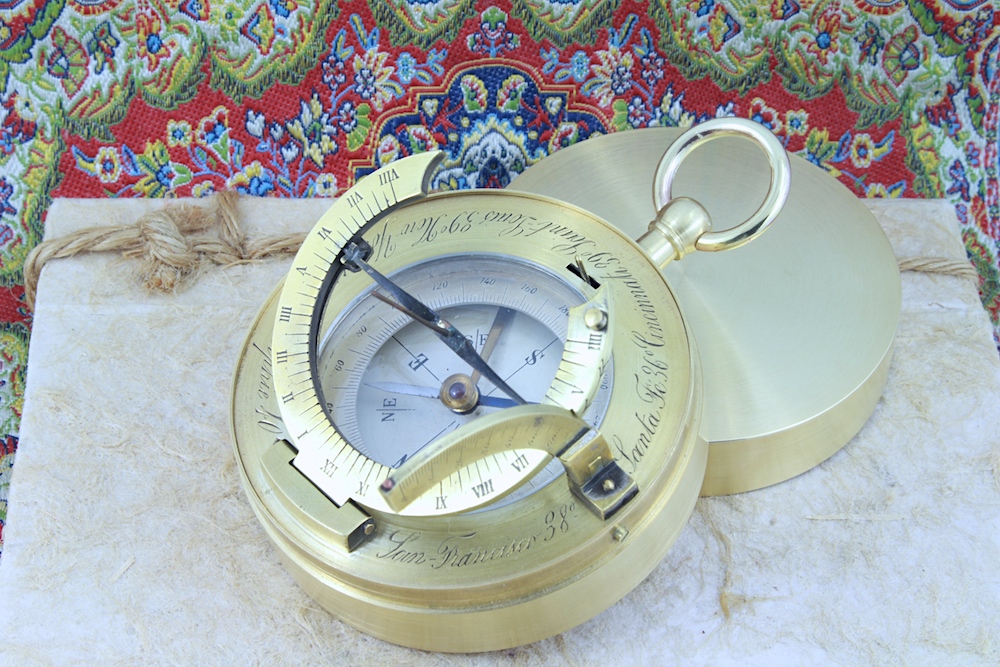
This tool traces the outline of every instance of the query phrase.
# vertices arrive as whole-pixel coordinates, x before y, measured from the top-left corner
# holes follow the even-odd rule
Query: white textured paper
[[[340,623],[308,598],[285,573],[245,499],[235,466],[228,428],[228,393],[237,353],[257,309],[289,264],[282,260],[206,271],[194,286],[174,295],[147,295],[135,284],[133,262],[106,255],[55,261],[43,273],[31,343],[26,401],[0,569],[0,665],[440,664],[444,665],[535,664],[760,664],[997,665],[1000,657],[1000,361],[972,282],[964,278],[903,273],[903,311],[887,389],[871,420],[846,448],[818,467],[781,485],[739,496],[703,499],[666,560],[627,598],[587,623],[552,639],[512,650],[478,655],[437,656],[372,639]],[[899,255],[965,258],[953,212],[945,202],[900,201],[871,203]],[[57,201],[48,217],[49,237],[82,227],[132,221],[156,202]],[[242,200],[241,213],[251,233],[306,230],[329,204],[321,201]]]

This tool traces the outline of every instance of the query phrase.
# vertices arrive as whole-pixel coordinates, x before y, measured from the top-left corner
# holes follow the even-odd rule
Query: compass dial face
[[[451,193],[426,197],[426,174],[436,158],[419,154],[363,180],[333,205],[303,242],[280,294],[271,347],[275,397],[294,457],[293,466],[338,506],[352,502],[369,510],[416,517],[452,514],[488,505],[522,486],[573,443],[601,445],[643,489],[645,470],[654,475],[659,465],[638,462],[675,459],[675,448],[655,449],[649,445],[679,428],[676,416],[692,406],[686,334],[658,269],[632,242],[582,211],[542,198],[501,193]],[[591,320],[598,330],[573,336],[557,354],[571,307],[577,324],[604,290],[615,312]],[[575,361],[576,349],[589,348],[594,337],[614,341],[596,363]],[[575,484],[592,476],[606,458],[594,458],[573,468]],[[586,407],[601,436],[579,441],[588,430]],[[540,395],[563,416],[545,419],[546,405],[534,405]],[[603,390],[600,380],[612,357],[615,363]],[[599,399],[573,403],[573,396]]]
[[[350,500],[372,511],[421,516],[450,514],[496,504],[510,492],[521,491],[514,499],[531,495],[561,472],[559,462],[544,470],[559,447],[573,442],[585,425],[546,430],[547,444],[527,441],[513,429],[526,427],[524,421],[499,427],[482,439],[519,396],[531,407],[560,385],[574,391],[585,384],[556,385],[557,367],[562,368],[570,310],[593,301],[602,285],[613,292],[614,311],[605,325],[613,340],[605,379],[589,386],[593,400],[580,417],[598,430],[627,467],[649,450],[647,442],[662,431],[661,415],[686,405],[688,392],[666,392],[666,386],[685,381],[687,370],[666,359],[684,337],[665,338],[668,320],[659,312],[674,307],[658,272],[628,240],[611,234],[606,226],[543,201],[508,196],[455,194],[401,207],[348,235],[322,220],[301,250],[284,286],[274,326],[272,357],[278,406],[296,453],[294,466],[339,505]],[[448,441],[449,459],[426,473],[430,483],[403,508],[392,509],[379,488],[390,479],[406,486],[393,472],[430,443]],[[458,337],[444,342],[428,321],[415,316],[371,270],[447,321]],[[458,340],[484,358],[494,378],[454,350]],[[358,239],[367,247],[364,270],[344,253]],[[603,246],[576,229],[582,223],[608,240]],[[526,205],[538,210],[539,217],[521,212]],[[634,372],[618,371],[623,359]],[[541,415],[527,411],[528,422]],[[574,337],[573,346],[589,344]]]
[[[320,337],[317,370],[326,408],[339,432],[359,452],[381,464],[395,469],[428,444],[485,415],[518,404],[486,378],[480,377],[428,328],[413,321],[410,316],[373,297],[374,285],[355,299]],[[442,316],[460,331],[501,378],[529,403],[540,403],[555,376],[565,344],[569,309],[586,301],[581,289],[537,265],[511,256],[478,254],[441,257],[405,268],[388,277],[395,283]],[[474,496],[500,498],[494,472],[523,464],[530,453],[514,449],[481,460],[459,484],[471,488]],[[610,396],[610,376],[608,372],[584,418],[593,426],[599,426]],[[545,484],[562,472],[562,466],[554,461],[503,502],[510,502]],[[443,490],[434,501],[437,506],[448,504]]]

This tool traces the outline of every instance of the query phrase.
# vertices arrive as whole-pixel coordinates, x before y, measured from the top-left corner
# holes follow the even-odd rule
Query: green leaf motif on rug
[[[450,42],[455,39],[466,20],[475,14],[475,0],[443,0],[434,3],[412,2],[405,0],[368,0],[368,5],[377,24],[388,32],[391,46],[400,46],[412,44],[426,50],[430,48],[439,40]]]
[[[530,36],[538,42],[548,38],[557,48],[562,48],[569,44],[592,44],[596,41],[599,31],[611,27],[614,14],[621,4],[621,0],[578,0],[571,2],[554,2],[550,0],[514,0],[512,4],[511,15],[521,21]]]

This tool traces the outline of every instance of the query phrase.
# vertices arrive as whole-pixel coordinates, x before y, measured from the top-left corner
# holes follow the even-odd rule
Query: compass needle
[[[376,298],[408,315],[416,322],[428,328],[457,355],[519,404],[523,404],[527,402],[497,374],[476,351],[465,335],[437,313],[372,267],[362,258],[360,248],[355,244],[351,244],[345,251],[345,263],[349,266],[353,264],[363,270],[392,295],[392,300],[376,292],[372,293]]]
[[[402,394],[427,398],[439,399],[441,392],[440,388],[412,385],[395,382],[366,382],[364,385],[384,392]],[[479,405],[487,407],[507,408],[519,405],[514,400],[501,397],[485,396],[480,396]]]
[[[500,306],[494,319],[482,349],[481,356],[484,360],[489,360],[504,328],[508,325],[515,315],[515,311],[504,306]],[[477,384],[481,374],[478,370],[474,370],[471,376],[472,384]]]

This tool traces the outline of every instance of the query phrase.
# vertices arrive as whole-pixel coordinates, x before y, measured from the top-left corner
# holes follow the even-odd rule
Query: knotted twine
[[[75,231],[63,237],[42,242],[31,251],[24,265],[26,304],[33,310],[38,282],[42,268],[50,261],[89,252],[120,252],[125,257],[142,259],[138,274],[140,282],[149,291],[171,292],[183,287],[207,264],[229,266],[297,252],[307,233],[270,236],[248,239],[241,229],[237,207],[239,193],[224,190],[214,196],[214,206],[206,208],[185,203],[169,205],[142,215],[134,224],[96,227]],[[955,276],[978,280],[980,275],[969,262],[938,257],[917,257],[898,260],[900,270]]]
[[[297,252],[307,234],[301,233],[247,239],[241,228],[237,206],[239,195],[232,190],[215,194],[213,207],[201,207],[186,203],[174,204],[144,214],[134,224],[94,227],[76,231],[62,237],[42,242],[31,251],[24,265],[26,305],[33,309],[41,269],[51,260],[70,257],[87,252],[120,252],[125,257],[142,259],[138,274],[141,284],[150,291],[171,292],[182,287],[208,263],[229,266]]]

